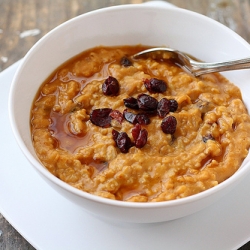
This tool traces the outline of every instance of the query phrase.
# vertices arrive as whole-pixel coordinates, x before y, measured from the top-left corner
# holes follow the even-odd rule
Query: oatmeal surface
[[[81,54],[60,66],[42,85],[35,98],[31,112],[31,130],[34,146],[38,157],[44,166],[54,175],[75,188],[100,196],[123,201],[146,202],[166,201],[186,197],[201,192],[217,185],[235,173],[248,153],[250,142],[250,118],[243,103],[239,88],[231,83],[220,74],[208,74],[198,77],[193,77],[185,72],[170,60],[159,60],[148,58],[133,59],[131,55],[146,48],[142,46],[122,46],[120,47],[96,47]],[[143,94],[152,97],[159,104],[162,99],[175,100],[178,106],[176,110],[171,110],[161,115],[154,107],[149,110],[125,106],[124,100],[132,97],[138,101],[138,96]],[[151,78],[166,82],[166,89],[155,91],[148,88],[147,84]],[[117,93],[109,94],[104,85],[108,78],[117,80],[119,88]],[[119,147],[117,140],[117,135],[126,135],[130,141],[127,148]],[[169,133],[163,130],[163,120],[171,116],[171,129]],[[146,114],[147,122],[143,121],[138,125],[139,117],[131,121],[137,114]],[[96,116],[93,110],[101,111],[101,116],[104,109],[109,113],[104,117]],[[136,135],[135,131],[142,132],[140,136]]]

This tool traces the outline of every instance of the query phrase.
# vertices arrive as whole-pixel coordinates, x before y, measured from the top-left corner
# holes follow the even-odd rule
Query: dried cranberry
[[[136,115],[136,119],[137,123],[138,123],[142,125],[148,125],[150,122],[150,120],[147,114],[145,114],[141,113],[143,114],[138,114]]]
[[[157,114],[157,109],[153,110],[143,110],[142,113],[147,115],[149,117],[158,115]]]
[[[148,133],[146,129],[141,129],[138,137],[136,141],[135,142],[135,146],[138,148],[142,148],[147,142]]]
[[[174,134],[176,130],[177,122],[176,118],[173,116],[169,116],[165,117],[162,121],[161,126],[162,131],[167,134]]]
[[[129,122],[133,124],[134,124],[138,123],[142,125],[148,125],[150,122],[150,120],[147,114],[142,114],[144,113],[139,114],[135,114],[131,112],[127,111],[127,109],[125,109],[123,113],[124,118]]]
[[[174,99],[169,99],[170,105],[170,112],[175,112],[178,108],[178,102]]]
[[[125,119],[129,122],[133,124],[137,123],[136,116],[137,115],[133,113],[126,110],[124,110],[123,115]]]
[[[136,124],[132,130],[132,135],[135,141],[135,146],[138,148],[142,148],[147,142],[148,133],[146,129],[141,129],[141,128],[140,124]]]
[[[109,76],[104,82],[102,86],[102,90],[105,95],[112,96],[116,96],[119,92],[119,84],[116,78],[115,78],[111,76]]]
[[[136,123],[131,132],[133,137],[134,141],[136,141],[139,135],[141,129],[141,125],[137,123],[137,125]]]
[[[123,115],[120,111],[116,110],[112,110],[109,115],[110,117],[116,120],[120,123],[122,123],[123,119]]]
[[[115,142],[119,134],[119,132],[113,129],[112,132],[113,140],[114,138]]]
[[[139,109],[138,102],[137,104],[137,99],[133,97],[130,97],[123,100],[124,101],[124,105],[129,108],[134,109]]]
[[[164,118],[170,111],[170,101],[168,99],[164,98],[162,98],[159,102],[157,108],[157,114],[160,116],[158,117]]]
[[[132,66],[132,62],[125,56],[121,58],[120,63],[122,66],[127,67]]]
[[[108,127],[110,126],[111,118],[109,115],[112,110],[113,109],[107,108],[104,108],[100,109],[96,109],[91,112],[90,117],[90,121],[94,124],[101,127]]]
[[[140,94],[139,96],[138,94],[137,100],[139,108],[140,109],[147,111],[155,110],[157,109],[158,101],[154,98],[146,94]]]
[[[162,93],[166,91],[167,89],[167,85],[165,81],[157,79],[158,78],[153,78],[149,79],[145,79],[144,81],[144,84],[146,88],[149,92],[156,93]]]
[[[120,132],[115,140],[117,146],[120,150],[123,153],[127,153],[129,150],[133,145],[133,143],[132,143],[130,138],[128,136],[126,132]]]

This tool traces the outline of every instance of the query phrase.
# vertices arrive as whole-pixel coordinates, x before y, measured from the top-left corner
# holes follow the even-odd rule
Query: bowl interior
[[[10,117],[13,130],[19,145],[27,157],[37,169],[53,181],[59,181],[43,168],[39,162],[34,151],[31,139],[29,122],[31,105],[39,87],[48,76],[59,66],[67,60],[87,49],[101,45],[107,46],[124,45],[133,45],[140,44],[156,46],[168,46],[188,53],[202,60],[207,62],[241,58],[250,56],[250,46],[239,36],[224,26],[204,16],[188,11],[177,8],[173,8],[142,5],[134,5],[120,6],[103,9],[91,12],[75,18],[59,26],[45,36],[29,51],[14,78],[10,94]],[[246,107],[250,110],[250,99],[247,95],[250,91],[250,85],[248,82],[250,78],[250,70],[240,70],[238,71],[223,73],[227,78],[240,87]],[[249,161],[245,161],[244,168],[249,165]],[[65,187],[64,183],[59,184]]]

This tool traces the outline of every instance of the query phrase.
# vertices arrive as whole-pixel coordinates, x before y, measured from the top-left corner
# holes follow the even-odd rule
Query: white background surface
[[[50,250],[110,249],[153,250],[162,249],[181,250],[190,249],[194,250],[202,249],[221,250],[236,249],[250,240],[250,175],[246,176],[240,185],[217,203],[198,213],[178,220],[163,223],[147,224],[117,224],[99,219],[90,215],[58,194],[47,185],[35,171],[22,154],[16,143],[11,131],[8,116],[8,94],[12,78],[20,61],[0,74],[0,113],[1,117],[0,122],[0,207],[0,211],[11,224],[37,249]]]
[[[12,134],[8,118],[8,94],[12,78],[20,61],[0,74],[0,84],[1,88],[0,95],[0,136],[1,140],[0,147],[0,211],[11,224],[37,249],[53,250],[58,249],[62,250],[95,249],[144,249],[179,249],[221,249],[236,249],[250,240],[250,175],[246,176],[244,180],[236,188],[217,203],[196,214],[180,219],[164,223],[146,224],[116,224],[93,217],[74,204],[71,203],[51,189],[35,171],[23,155],[18,147]]]

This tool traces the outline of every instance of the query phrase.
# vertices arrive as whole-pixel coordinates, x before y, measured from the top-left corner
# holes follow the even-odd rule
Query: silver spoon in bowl
[[[177,50],[176,50],[169,48],[162,47],[158,48],[151,48],[137,53],[137,54],[133,55],[133,58],[137,59],[141,57],[146,56],[151,53],[155,53],[153,55],[161,58],[174,59],[175,63],[185,70],[187,72],[193,75],[194,76],[198,76],[209,73],[225,71],[250,68],[250,58],[245,58],[236,60],[232,60],[223,62],[208,63],[204,62],[199,62],[192,59],[186,54]]]

